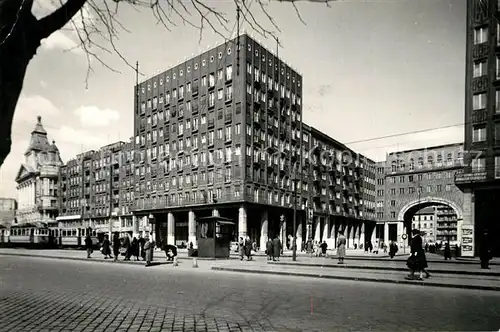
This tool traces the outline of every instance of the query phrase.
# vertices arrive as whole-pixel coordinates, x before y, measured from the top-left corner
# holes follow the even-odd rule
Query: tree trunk
[[[16,107],[22,90],[28,64],[35,54],[41,40],[48,37],[54,32],[62,28],[85,4],[87,0],[69,0],[58,9],[44,18],[37,20],[32,13],[33,0],[2,0],[0,4],[0,169],[10,152],[12,143],[12,123]]]
[[[34,55],[40,43],[39,35],[37,32],[37,20],[31,13],[31,5],[28,0],[29,10],[25,11],[22,7],[22,2],[18,0],[13,0],[9,1],[5,1],[4,5],[0,7],[0,168],[11,150],[12,139],[11,135],[12,131],[12,123],[16,106],[21,93],[28,63]],[[15,18],[14,22],[11,18]]]

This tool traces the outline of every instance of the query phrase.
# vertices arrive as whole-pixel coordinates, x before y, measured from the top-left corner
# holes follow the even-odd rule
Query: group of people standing
[[[120,239],[119,232],[114,232],[112,241],[110,241],[108,236],[106,235],[101,245],[100,251],[104,256],[105,259],[114,259],[116,262],[121,253],[124,257],[124,261],[130,261],[131,257],[135,257],[135,261],[140,261],[139,256],[149,265],[152,260],[152,249],[154,249],[154,242],[152,242],[148,236],[144,237],[140,236],[138,240],[135,236],[130,242],[130,237],[127,235]],[[93,253],[93,245],[91,237],[87,236],[85,240],[85,245],[87,252],[87,258],[91,258],[91,254]]]

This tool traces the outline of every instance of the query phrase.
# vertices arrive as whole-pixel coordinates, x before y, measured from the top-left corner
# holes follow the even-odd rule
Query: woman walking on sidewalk
[[[340,233],[339,231],[339,236],[337,240],[337,246],[338,264],[343,264],[344,262],[345,257],[346,253],[346,247],[345,249],[346,243],[346,238],[343,231],[341,231]]]
[[[430,274],[425,270],[428,266],[425,255],[425,251],[423,248],[423,243],[422,239],[420,235],[420,231],[414,228],[412,231],[413,238],[411,241],[411,254],[407,261],[407,265],[411,271],[410,275],[405,278],[411,280],[417,279],[418,280],[423,280],[423,273],[426,273],[426,278],[430,277]],[[415,273],[417,270],[419,273],[419,277],[415,278]]]
[[[113,258],[111,255],[111,246],[108,235],[105,235],[104,242],[103,240],[101,251],[104,256],[105,259],[112,258]]]

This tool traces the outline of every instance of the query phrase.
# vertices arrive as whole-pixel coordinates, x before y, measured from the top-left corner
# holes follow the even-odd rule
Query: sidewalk
[[[279,262],[269,262],[269,264],[279,265],[294,266],[299,268],[312,267],[340,269],[374,270],[391,271],[402,271],[407,272],[406,260],[389,259],[384,261],[364,260],[357,260],[345,261],[345,264],[338,264],[337,258],[319,258],[299,257],[295,262],[287,258]],[[480,264],[462,264],[456,261],[448,263],[448,261],[440,261],[438,262],[429,262],[429,267],[427,270],[431,273],[471,275],[493,276],[500,277],[500,265],[491,266],[489,270],[480,269]]]
[[[290,258],[282,258],[278,263],[269,262],[264,258],[255,256],[252,261],[241,261],[237,259],[215,260],[198,260],[199,270],[210,271],[220,271],[244,273],[254,273],[268,275],[283,275],[300,277],[392,283],[440,287],[500,291],[500,267],[494,267],[490,270],[481,270],[477,266],[469,265],[444,263],[440,264],[430,264],[431,278],[421,281],[405,280],[404,277],[409,274],[404,261],[387,260],[384,262],[367,260],[363,261],[347,261],[341,266],[336,261],[329,258],[317,258],[299,257],[297,262],[292,262]],[[40,250],[18,249],[0,249],[0,256],[14,256],[37,257],[49,259],[60,259],[113,264],[127,264],[139,266],[145,266],[145,261],[123,261],[123,255],[117,263],[109,259],[105,260],[100,252],[94,252],[91,259],[86,258],[86,252],[74,250]],[[172,262],[167,262],[164,252],[155,250],[154,264],[164,266],[171,264],[167,268],[187,270],[193,271],[192,264],[192,258],[188,258],[186,253],[181,255],[178,268],[171,266]]]

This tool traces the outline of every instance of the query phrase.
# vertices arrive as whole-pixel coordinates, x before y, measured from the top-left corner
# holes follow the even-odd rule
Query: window
[[[451,186],[452,185],[448,184],[445,186],[445,190],[447,191],[451,191]]]
[[[494,126],[495,134],[495,140],[500,141],[500,123],[495,123],[495,128]]]
[[[482,126],[474,126],[473,129],[473,142],[482,142],[486,140],[486,126],[480,125]]]
[[[495,99],[496,103],[495,104],[495,111],[496,113],[500,113],[500,90],[496,90]]]
[[[472,160],[472,171],[475,172],[484,172],[485,170],[485,158],[476,158]]]
[[[486,108],[486,103],[487,97],[485,93],[481,93],[483,94],[477,94],[473,95],[473,109],[476,110],[482,109]]]
[[[225,101],[229,101],[232,100],[232,95],[233,91],[232,86],[227,86],[226,89],[226,94]]]
[[[214,87],[215,85],[215,76],[212,72],[210,75],[209,73],[209,87]]]
[[[209,97],[209,107],[211,107],[215,105],[215,96],[214,92],[210,92]]]
[[[485,61],[481,61],[483,62],[475,62],[473,65],[473,77],[478,77],[482,76],[487,75],[487,62]]]
[[[226,141],[230,141],[232,138],[232,133],[230,125],[229,127],[228,125],[225,129],[225,137]]]
[[[225,77],[226,81],[232,79],[232,65],[230,65],[226,67]]]
[[[241,133],[241,124],[236,124],[235,127],[235,135],[240,135]]]
[[[500,156],[495,156],[495,178],[500,178]]]
[[[474,44],[479,44],[487,42],[488,34],[488,28],[484,27],[480,27],[482,28],[478,28],[474,29]]]

